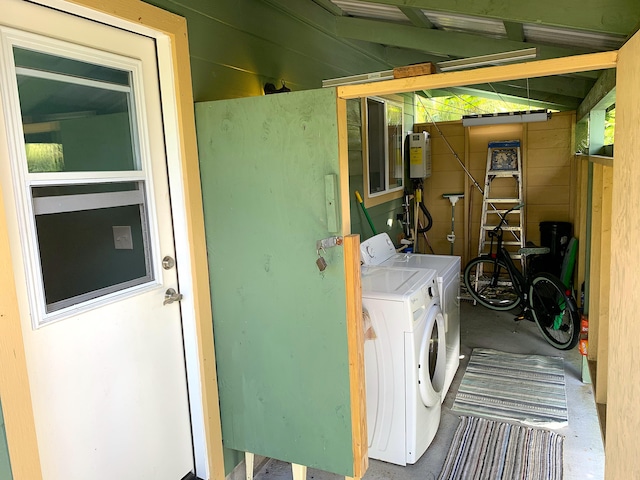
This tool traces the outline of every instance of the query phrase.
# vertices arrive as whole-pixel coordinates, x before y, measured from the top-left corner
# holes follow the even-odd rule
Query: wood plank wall
[[[576,218],[577,204],[575,196],[578,185],[572,150],[574,131],[574,112],[553,113],[550,121],[537,123],[483,126],[464,128],[460,122],[445,122],[437,124],[444,136],[478,183],[484,188],[487,153],[487,146],[490,141],[509,140],[520,140],[522,145],[523,174],[526,227],[526,239],[538,244],[540,240],[539,222],[546,221],[574,222]],[[436,254],[448,254],[450,245],[446,238],[451,230],[451,203],[442,197],[442,193],[465,192],[464,202],[456,204],[455,229],[456,233],[455,254],[463,256],[463,263],[477,255],[482,195],[467,177],[448,146],[432,124],[415,124],[414,132],[426,131],[430,133],[432,141],[432,177],[425,181],[425,203],[434,218],[434,226],[428,234]],[[419,245],[421,252],[425,252],[423,241]],[[502,188],[512,189],[512,182]]]

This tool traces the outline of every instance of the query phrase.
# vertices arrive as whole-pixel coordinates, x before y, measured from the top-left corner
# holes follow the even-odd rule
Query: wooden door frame
[[[191,382],[191,394],[201,393],[204,448],[209,478],[221,480],[225,478],[219,408],[208,271],[206,259],[206,248],[196,136],[186,19],[138,0],[33,0],[33,2],[105,24],[148,36],[155,39],[158,51],[163,110],[172,109],[165,124],[167,151],[175,151],[176,162],[168,162],[169,181],[172,191],[172,208],[182,209],[182,215],[177,215],[175,221],[176,244],[191,246],[176,252],[179,263],[182,257],[180,283],[183,291],[187,291],[191,299],[183,308],[183,317],[189,317],[185,331],[185,343],[198,358],[194,363],[191,381],[199,388],[194,392]],[[0,269],[0,390],[12,471],[14,480],[41,480],[42,476],[29,385],[28,372],[21,328],[13,270],[9,267],[12,263],[4,204],[0,194],[0,260],[6,268]],[[180,199],[173,196],[176,190]]]
[[[609,51],[600,53],[588,54],[502,66],[490,67],[454,72],[426,75],[361,84],[337,86],[338,106],[338,134],[340,139],[346,139],[348,134],[347,129],[345,101],[372,96],[381,96],[425,90],[453,87],[520,79],[540,77],[614,68],[617,64],[618,51]],[[366,422],[363,430],[356,425],[354,416],[354,463],[357,472],[366,472],[366,447],[362,449],[361,438],[355,434],[366,430]],[[352,383],[352,392],[359,387],[365,396],[364,383],[357,385],[359,381],[363,382],[361,366],[356,362],[350,362],[350,376]],[[356,352],[361,339],[355,329],[348,332],[348,343],[350,352]],[[342,189],[343,218],[350,219],[348,185]],[[365,412],[365,407],[357,402],[363,399],[352,398],[352,412]],[[342,147],[339,151],[341,165],[348,165],[348,150]],[[350,225],[346,222],[343,226],[345,233],[350,231]],[[348,179],[348,172],[342,173]],[[354,290],[347,288],[347,293]]]

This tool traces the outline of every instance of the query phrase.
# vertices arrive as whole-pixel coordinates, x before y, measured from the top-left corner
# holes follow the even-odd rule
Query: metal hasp
[[[339,236],[334,236],[323,239],[316,241],[316,249],[318,257],[316,264],[320,272],[323,272],[327,267],[327,263],[321,254],[321,251],[326,252],[326,249],[342,245],[343,241],[343,237]]]
[[[329,237],[324,239],[318,240],[316,244],[316,250],[318,251],[333,247],[342,245],[343,241],[343,237],[339,236]]]
[[[171,304],[177,301],[178,302],[182,300],[183,299],[183,295],[179,293],[174,289],[170,288],[166,290],[164,298],[165,298],[163,305]]]

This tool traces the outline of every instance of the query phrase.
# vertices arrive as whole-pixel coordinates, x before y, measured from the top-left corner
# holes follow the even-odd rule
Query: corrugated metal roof
[[[525,38],[527,42],[555,45],[566,45],[604,51],[617,49],[624,43],[625,37],[614,35],[589,32],[583,31],[529,24],[523,24]]]
[[[394,6],[357,1],[343,0],[331,0],[335,5],[342,9],[344,13],[350,16],[380,20],[393,21],[400,23],[406,24],[410,23],[409,19],[398,8]]]
[[[501,20],[457,14],[454,14],[422,10],[425,15],[438,29],[449,31],[455,31],[476,34],[494,38],[506,38],[506,31],[503,23]]]
[[[594,50],[610,50],[619,48],[626,39],[622,36],[531,24],[523,24],[525,40],[532,43],[583,48]],[[493,38],[508,38],[502,20],[459,14],[422,10],[423,14],[440,30],[461,32]],[[411,23],[398,7],[394,6],[353,0],[330,0],[347,15],[356,17],[389,21],[405,24]]]

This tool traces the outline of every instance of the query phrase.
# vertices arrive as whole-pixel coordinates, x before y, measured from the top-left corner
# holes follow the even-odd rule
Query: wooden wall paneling
[[[636,440],[640,428],[640,412],[637,407],[640,396],[640,350],[638,346],[640,335],[640,323],[637,316],[640,311],[640,296],[638,292],[638,268],[640,264],[640,216],[637,211],[640,204],[640,163],[637,156],[640,151],[640,137],[637,132],[640,121],[640,97],[638,87],[640,83],[640,36],[636,33],[619,51],[616,86],[616,119],[612,209],[610,314],[611,324],[609,339],[606,438],[605,454],[606,458],[605,480],[640,478],[640,457]]]
[[[611,272],[611,226],[613,167],[602,167],[601,214],[600,237],[600,282],[598,295],[599,297],[597,357],[597,379],[595,397],[597,403],[606,404],[607,400],[609,337],[609,325],[610,321],[609,310],[610,303],[609,299],[611,282],[610,278]]]
[[[424,202],[432,217],[433,221],[432,229],[426,233],[435,254],[450,254],[450,243],[447,239],[447,235],[451,233],[451,204],[449,200],[443,197],[443,193],[463,193],[465,189],[464,182],[464,171],[451,151],[451,147],[464,163],[465,153],[465,130],[460,121],[438,123],[438,129],[432,123],[418,124],[414,125],[414,132],[427,131],[431,136],[432,177],[426,179],[424,183]],[[460,201],[455,206],[455,225],[456,239],[454,245],[454,254],[463,256],[464,252],[464,202]],[[426,244],[423,235],[418,235],[420,253],[431,253]]]
[[[571,171],[570,176],[570,187],[571,191],[570,202],[570,220],[574,226],[573,231],[573,236],[576,237],[576,225],[578,214],[577,197],[576,195],[578,186],[578,182],[574,152],[576,152],[576,115],[574,111],[571,116],[571,122],[570,145],[568,155],[565,157],[568,159]]]
[[[590,281],[589,312],[589,340],[588,359],[591,361],[597,361],[598,350],[600,321],[600,297],[599,292],[602,278],[601,273],[601,254],[600,254],[602,235],[602,202],[603,180],[603,166],[595,164],[593,168],[592,196],[591,213],[591,237],[590,260],[590,269],[589,273]]]

